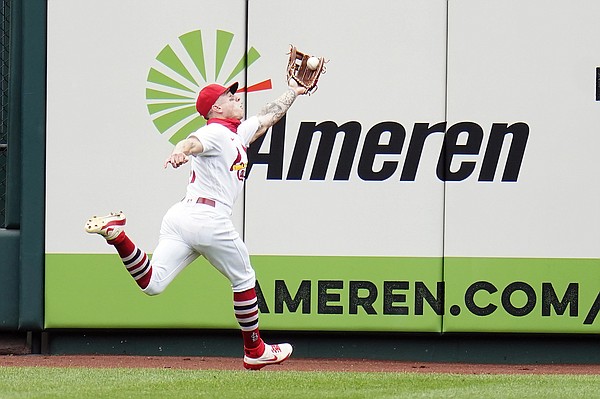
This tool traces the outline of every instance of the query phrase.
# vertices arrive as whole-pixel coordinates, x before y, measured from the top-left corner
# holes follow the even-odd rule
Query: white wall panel
[[[249,84],[271,77],[274,90],[248,96],[249,114],[258,112],[262,105],[285,90],[285,67],[290,43],[302,51],[329,59],[326,74],[321,78],[318,91],[313,96],[299,98],[288,113],[285,136],[283,180],[268,180],[266,165],[254,165],[247,183],[246,238],[251,252],[257,254],[418,256],[442,256],[443,184],[434,174],[442,137],[430,137],[423,153],[415,182],[401,182],[400,177],[414,122],[436,123],[444,120],[446,21],[446,2],[376,1],[305,1],[301,8],[320,10],[305,18],[294,10],[295,2],[273,1],[250,1],[249,20],[249,44],[258,48],[269,61],[258,68],[250,67],[248,73]],[[339,125],[352,121],[360,123],[361,133],[349,180],[334,180],[333,175],[342,140],[341,135],[336,143],[326,179],[310,180],[311,164],[316,152],[316,137],[313,142],[302,180],[285,180],[301,123],[332,121]],[[373,170],[378,170],[384,161],[398,162],[396,172],[384,181],[365,181],[356,173],[364,139],[370,128],[384,120],[399,123],[407,130],[401,154],[377,155]],[[262,154],[269,151],[269,136],[261,147]]]
[[[596,133],[600,124],[600,103],[595,101],[595,71],[600,62],[600,25],[596,22],[600,11],[600,3],[590,1],[574,3],[555,1],[492,1],[463,0],[449,2],[448,101],[448,121],[474,120],[483,127],[486,140],[492,123],[525,122],[529,127],[529,137],[517,183],[501,182],[501,169],[493,182],[478,182],[476,178],[456,183],[448,183],[446,194],[446,213],[445,254],[449,256],[564,257],[600,257],[600,187],[598,183],[597,149],[600,145],[600,136]],[[479,156],[461,156],[462,160],[476,161],[478,165],[473,175],[478,176],[486,143],[485,139]]]
[[[183,0],[178,2],[121,0],[84,1],[52,0],[48,6],[48,54],[46,243],[46,252],[114,253],[103,241],[84,232],[83,227],[88,216],[122,210],[128,215],[128,232],[140,247],[152,252],[157,242],[161,219],[168,208],[184,196],[188,173],[187,168],[163,170],[163,162],[173,149],[166,134],[161,135],[153,124],[146,103],[147,78],[151,67],[161,68],[156,58],[165,46],[170,45],[181,54],[180,35],[201,29],[208,82],[215,81],[216,30],[223,30],[235,34],[218,81],[222,81],[244,53],[245,45],[246,3],[241,0],[228,2],[227,15],[223,15],[221,3]],[[198,72],[191,69],[201,87],[206,84]],[[242,214],[238,212],[237,223],[241,230]],[[243,73],[236,78],[243,84]]]

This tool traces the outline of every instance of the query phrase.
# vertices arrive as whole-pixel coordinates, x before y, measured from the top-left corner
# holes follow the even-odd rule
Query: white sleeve
[[[259,126],[259,122],[257,116],[252,116],[246,120],[241,123],[237,130],[237,132],[245,146],[249,146],[250,141],[258,130]]]
[[[206,126],[189,135],[197,138],[201,143],[204,149],[202,153],[198,154],[200,156],[209,156],[221,153],[222,144],[222,140],[224,135],[216,129],[211,129]]]

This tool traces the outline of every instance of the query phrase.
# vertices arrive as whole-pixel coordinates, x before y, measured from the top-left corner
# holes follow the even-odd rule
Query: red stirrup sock
[[[127,236],[123,230],[114,240],[108,240],[107,243],[113,245],[119,254],[127,270],[141,289],[145,289],[149,284],[152,274],[152,267],[149,259],[146,253],[137,247]]]
[[[258,304],[255,289],[254,288],[241,292],[234,292],[234,310],[236,318],[241,328],[244,345],[245,354],[251,357],[256,358],[260,357],[264,351],[264,343],[260,336],[259,325]]]

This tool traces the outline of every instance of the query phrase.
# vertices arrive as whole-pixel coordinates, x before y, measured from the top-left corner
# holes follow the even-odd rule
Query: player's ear
[[[222,108],[218,105],[212,105],[211,110],[211,112],[222,113]]]

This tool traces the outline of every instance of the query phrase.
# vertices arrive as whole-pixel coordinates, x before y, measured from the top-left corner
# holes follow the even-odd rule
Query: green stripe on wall
[[[600,331],[599,323],[594,316],[594,303],[600,308],[600,301],[596,301],[600,291],[600,259],[496,258],[445,258],[444,275],[446,287],[446,312],[443,331],[448,332],[513,332],[596,333]],[[469,287],[480,287],[473,296],[472,307],[484,309],[491,305],[487,310],[474,312],[468,310],[466,305]],[[461,310],[457,317],[450,312],[452,305],[459,306]]]
[[[253,256],[252,261],[257,273],[261,297],[261,328],[277,330],[336,331],[453,332],[591,333],[599,332],[597,317],[600,312],[600,259],[443,258],[275,256]],[[70,254],[47,254],[46,259],[46,328],[238,328],[231,308],[231,292],[228,282],[203,259],[193,263],[159,296],[149,297],[142,293],[124,269],[118,255]]]
[[[441,258],[302,257],[254,256],[253,261],[268,311],[262,313],[260,324],[263,329],[366,331],[440,331],[442,318],[426,307],[422,316],[412,317],[405,315],[383,315],[383,282],[388,280],[409,281],[423,281],[432,286],[441,279]],[[196,261],[180,274],[164,293],[154,297],[148,297],[139,290],[122,265],[117,255],[79,254],[46,254],[46,328],[237,328],[232,309],[232,296],[228,282],[204,260]],[[282,312],[277,313],[275,303],[275,280],[284,280],[290,295],[295,296],[302,281],[308,281],[311,287],[310,314],[302,313],[302,306],[292,313],[285,304]],[[349,314],[349,281],[369,281],[376,286],[378,296],[371,306],[378,314],[369,314],[361,307],[357,307],[357,314]],[[342,314],[322,314],[318,313],[319,281],[342,281],[342,289],[330,289],[325,293],[330,296],[326,306],[342,309]],[[393,306],[413,308],[413,296],[408,292],[396,291],[393,295],[406,295],[406,303],[398,302]],[[358,290],[359,297],[365,295],[367,290]]]

